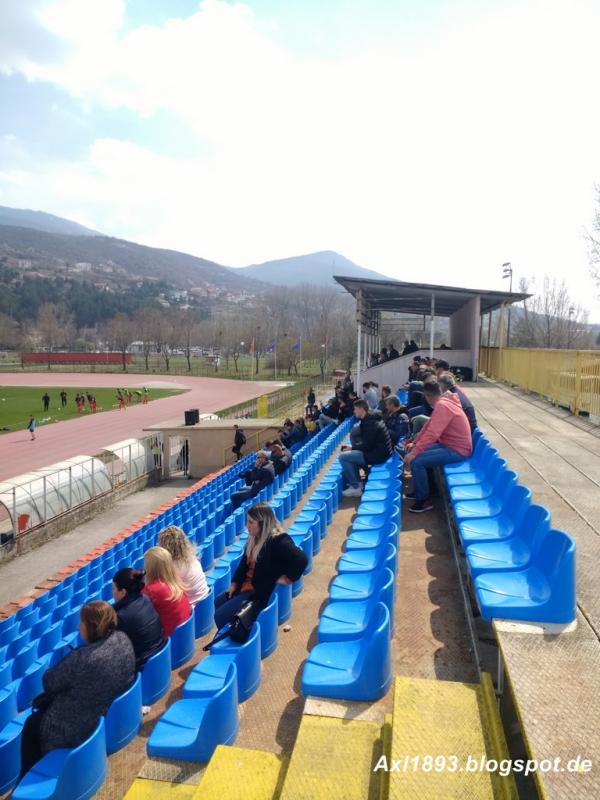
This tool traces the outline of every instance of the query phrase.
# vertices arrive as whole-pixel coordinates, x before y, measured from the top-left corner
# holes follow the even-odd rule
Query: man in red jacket
[[[439,383],[430,383],[423,386],[426,399],[433,409],[432,416],[420,431],[409,453],[405,456],[404,465],[410,465],[413,479],[413,497],[415,501],[408,510],[413,513],[420,513],[433,509],[433,504],[429,496],[429,483],[427,473],[428,468],[461,461],[470,456],[472,452],[472,443],[470,425],[457,396],[449,392],[443,395]]]

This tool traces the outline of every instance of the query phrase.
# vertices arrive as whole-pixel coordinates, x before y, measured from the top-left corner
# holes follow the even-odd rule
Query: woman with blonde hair
[[[257,613],[268,604],[277,583],[291,583],[299,579],[307,565],[307,559],[304,551],[296,546],[290,536],[282,530],[270,506],[266,503],[257,503],[248,508],[247,524],[248,538],[244,554],[234,574],[232,582],[228,590],[217,597],[215,601],[215,621],[217,628],[221,628],[232,620],[246,602],[255,601]]]
[[[162,530],[159,535],[158,544],[171,554],[177,573],[192,608],[209,593],[209,588],[202,568],[197,556],[196,548],[182,529],[174,525],[170,525]]]
[[[164,638],[170,636],[175,628],[189,617],[191,613],[191,607],[183,585],[178,576],[171,554],[164,547],[151,547],[144,555],[144,565],[146,576],[146,585],[142,592],[150,599],[158,614],[162,625]]]

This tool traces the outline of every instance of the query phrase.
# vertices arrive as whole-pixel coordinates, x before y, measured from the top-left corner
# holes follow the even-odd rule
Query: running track
[[[118,409],[52,424],[38,426],[35,441],[31,441],[28,430],[0,435],[0,481],[79,455],[92,455],[107,445],[129,438],[143,437],[145,427],[167,420],[179,419],[183,423],[184,410],[197,407],[201,413],[213,412],[273,390],[284,384],[261,382],[246,382],[212,378],[160,375],[147,376],[118,374],[36,373],[0,374],[0,386],[27,386],[56,387],[56,396],[63,387],[69,392],[69,403],[73,402],[74,392],[68,389],[84,389],[91,386],[102,387],[116,387],[125,385],[131,389],[144,386],[160,388],[188,389],[179,395],[151,401],[148,405],[131,405],[124,411]]]

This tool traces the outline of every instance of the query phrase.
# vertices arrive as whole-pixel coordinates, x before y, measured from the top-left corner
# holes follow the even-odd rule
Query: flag
[[[329,336],[325,335],[323,343],[323,346],[326,348],[328,345],[328,337]]]
[[[266,352],[270,354],[271,353],[273,353],[275,349],[276,341],[274,338],[267,348]]]
[[[251,352],[253,353],[255,349],[255,341],[253,337],[249,345],[249,352]]]
[[[299,340],[290,348],[292,352],[293,351],[296,351],[300,349],[301,345],[301,340]]]

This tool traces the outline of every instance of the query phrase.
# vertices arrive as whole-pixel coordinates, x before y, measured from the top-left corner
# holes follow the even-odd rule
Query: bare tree
[[[538,292],[534,280],[520,279],[520,291],[533,293],[533,297],[523,303],[522,309],[515,309],[514,320],[511,336],[511,345],[520,346],[563,349],[589,347],[592,339],[591,330],[588,324],[587,312],[574,302],[570,296],[564,279],[560,284],[556,279],[545,276]]]
[[[106,333],[107,339],[111,347],[121,353],[123,371],[127,371],[127,352],[135,336],[135,325],[124,313],[118,313],[106,324]]]
[[[66,345],[72,338],[74,331],[73,319],[63,304],[44,303],[39,308],[36,327],[41,338],[49,354],[54,348]],[[50,358],[48,358],[48,369],[50,369]]]
[[[0,313],[0,347],[7,349],[11,349],[15,348],[19,337],[19,325],[12,317],[4,313]]]
[[[145,364],[145,371],[149,372],[149,356],[156,347],[155,335],[160,323],[160,318],[161,312],[156,309],[146,307],[138,309],[134,315],[134,321],[136,330],[136,334],[142,342],[143,353]]]

